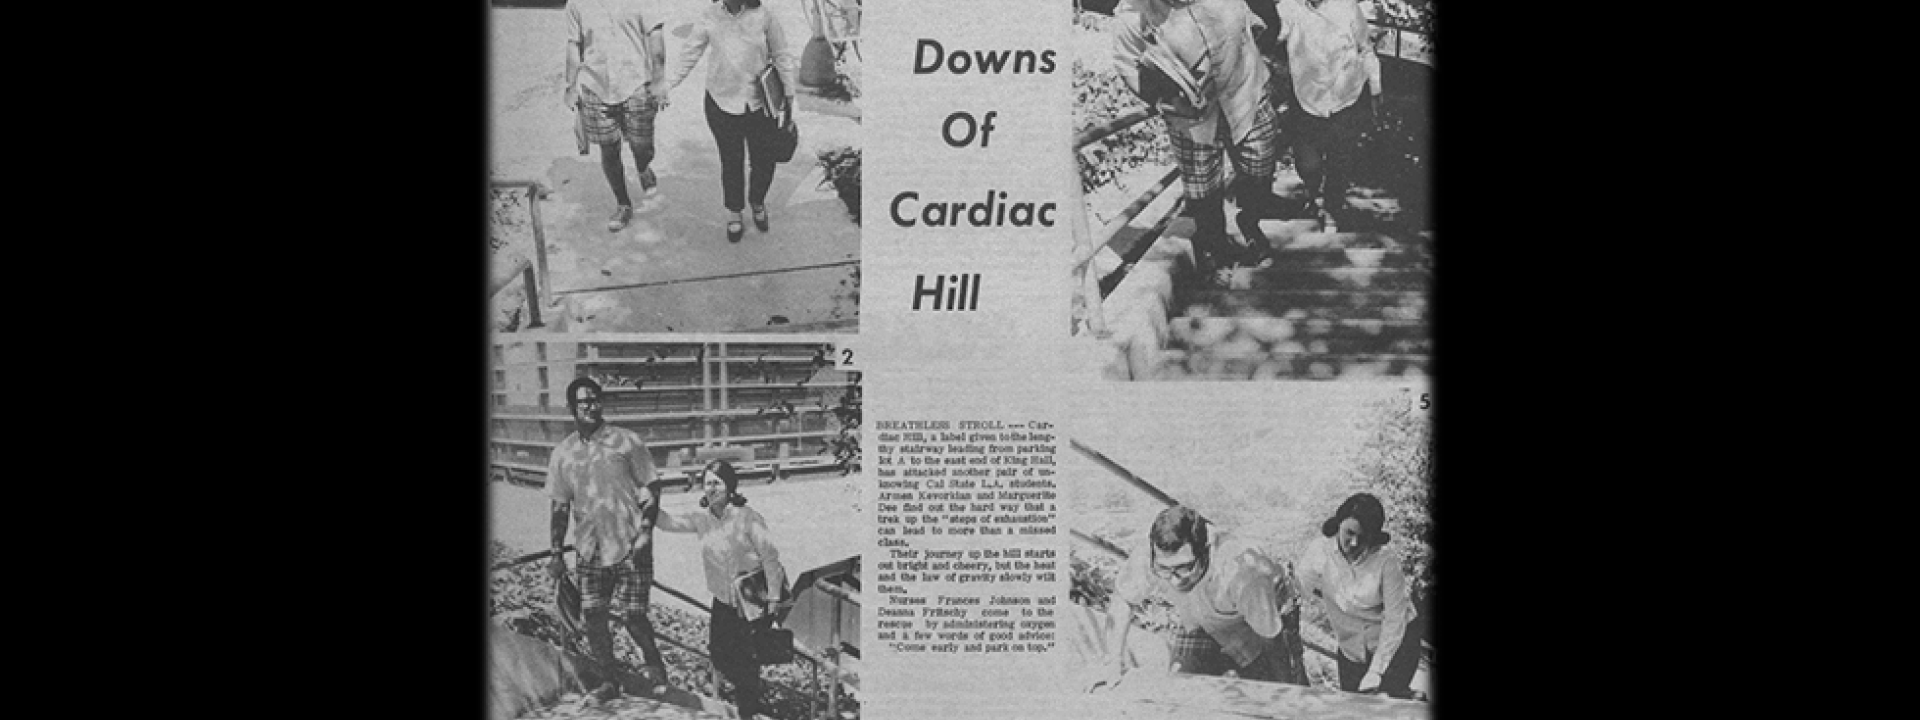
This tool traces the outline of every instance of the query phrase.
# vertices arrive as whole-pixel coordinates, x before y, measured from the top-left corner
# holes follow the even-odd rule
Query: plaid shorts
[[[1236,174],[1271,178],[1274,174],[1279,151],[1278,116],[1270,102],[1264,98],[1257,106],[1253,125],[1244,141],[1234,142],[1223,118],[1212,143],[1197,144],[1184,133],[1169,130],[1168,137],[1181,170],[1186,198],[1195,200],[1225,190],[1228,180],[1222,160],[1223,155],[1229,155]]]
[[[575,566],[575,580],[581,591],[583,612],[603,608],[610,608],[612,613],[626,617],[634,617],[645,613],[649,603],[654,570],[651,546],[634,550],[626,561],[614,566],[602,567],[580,563]]]
[[[581,115],[589,142],[602,145],[622,142],[623,138],[633,143],[651,146],[654,136],[653,127],[657,109],[655,101],[644,88],[636,92],[622,104],[606,104],[590,89],[583,86],[580,90],[581,102]]]
[[[1189,674],[1218,676],[1238,666],[1227,654],[1222,647],[1203,629],[1195,627],[1181,627],[1172,636],[1169,642],[1170,660],[1180,666],[1180,671]]]

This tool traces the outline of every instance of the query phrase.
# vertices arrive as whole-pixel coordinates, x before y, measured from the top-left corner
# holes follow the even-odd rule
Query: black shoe
[[[728,221],[726,230],[729,243],[739,243],[744,235],[744,224],[738,219]]]
[[[760,232],[764,233],[768,231],[769,227],[767,209],[763,206],[754,206],[752,210],[753,223]]]
[[[603,683],[597,688],[588,693],[594,700],[601,702],[607,702],[621,697],[621,691],[615,683],[609,681]]]

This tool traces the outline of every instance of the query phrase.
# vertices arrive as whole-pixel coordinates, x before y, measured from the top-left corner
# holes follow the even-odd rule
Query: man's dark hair
[[[568,409],[571,411],[577,403],[578,399],[577,391],[582,388],[591,388],[599,395],[603,390],[601,385],[590,377],[580,376],[570,382],[565,391],[565,397]]]
[[[1169,553],[1176,552],[1183,546],[1191,544],[1196,556],[1205,556],[1207,548],[1208,522],[1196,511],[1185,506],[1174,506],[1161,511],[1150,529],[1149,538],[1156,550]]]
[[[761,7],[762,3],[761,0],[739,0],[739,5],[745,8],[754,9]],[[721,2],[724,0],[713,0],[713,2]]]

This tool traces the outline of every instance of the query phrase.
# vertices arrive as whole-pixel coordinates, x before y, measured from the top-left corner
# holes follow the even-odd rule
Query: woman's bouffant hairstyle
[[[762,6],[761,0],[740,0],[739,4],[743,7],[750,9],[756,9]],[[712,0],[712,2],[722,2],[725,0]]]
[[[728,491],[731,504],[738,506],[744,506],[747,502],[747,498],[737,492],[738,482],[738,476],[737,472],[730,462],[725,460],[715,460],[708,463],[703,470],[703,474],[710,473],[717,475],[722,481]],[[699,502],[700,507],[705,508],[709,507],[709,500],[703,495]]]
[[[1324,536],[1333,537],[1338,531],[1339,525],[1349,518],[1357,519],[1361,528],[1361,543],[1371,546],[1383,546],[1391,539],[1391,535],[1383,530],[1385,515],[1382,503],[1376,496],[1366,493],[1358,493],[1351,496],[1341,504],[1334,515],[1324,522],[1321,529]]]

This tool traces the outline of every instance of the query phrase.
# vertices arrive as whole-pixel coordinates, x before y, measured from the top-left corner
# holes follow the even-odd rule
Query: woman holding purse
[[[717,669],[735,689],[735,702],[741,718],[750,718],[762,709],[759,664],[753,652],[752,623],[744,613],[755,611],[756,598],[738,598],[739,577],[758,571],[763,572],[770,603],[765,613],[778,618],[792,602],[786,597],[787,579],[763,516],[746,506],[746,498],[737,492],[738,476],[730,462],[716,459],[702,470],[703,511],[684,514],[660,513],[656,521],[655,530],[697,534],[700,541],[706,585],[713,596],[708,650]],[[651,488],[657,495],[658,485]]]
[[[683,82],[705,53],[709,66],[705,96],[705,115],[719,151],[725,207],[730,214],[726,233],[730,242],[739,242],[744,233],[743,209],[750,203],[755,226],[763,233],[770,227],[765,201],[776,163],[772,143],[782,130],[780,118],[791,112],[798,62],[780,21],[761,6],[761,0],[714,0],[688,38],[667,88],[669,92]],[[767,98],[760,78],[770,67],[777,75],[784,97]]]

